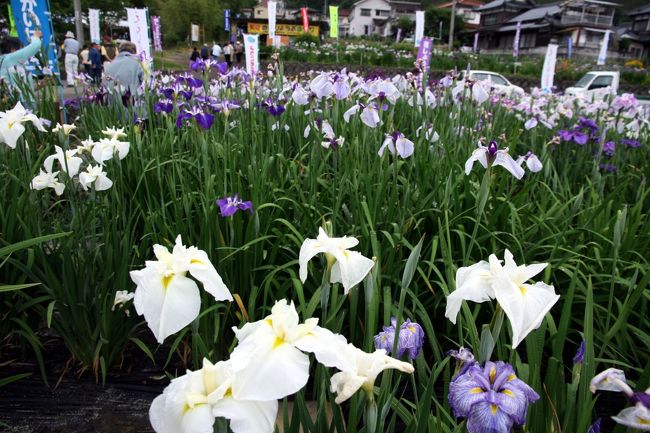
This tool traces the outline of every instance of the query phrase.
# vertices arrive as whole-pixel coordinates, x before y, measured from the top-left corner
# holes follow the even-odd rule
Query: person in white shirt
[[[213,42],[212,53],[212,55],[213,59],[218,60],[219,60],[222,54],[222,50],[223,51],[221,47],[217,42]]]
[[[71,87],[74,86],[74,78],[78,71],[79,61],[79,54],[80,44],[74,37],[74,32],[68,31],[65,36],[65,39],[63,44],[63,48],[65,52],[65,66],[67,85]]]
[[[226,61],[228,65],[228,67],[232,66],[232,61],[233,47],[230,42],[227,42],[223,49],[223,53]]]

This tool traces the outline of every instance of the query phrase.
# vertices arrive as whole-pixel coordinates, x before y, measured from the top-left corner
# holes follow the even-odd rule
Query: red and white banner
[[[244,34],[244,38],[246,67],[247,73],[252,77],[258,72],[259,68],[259,35],[248,34]]]
[[[309,31],[308,8],[301,8],[301,14],[302,18],[303,30],[305,33],[308,33]]]

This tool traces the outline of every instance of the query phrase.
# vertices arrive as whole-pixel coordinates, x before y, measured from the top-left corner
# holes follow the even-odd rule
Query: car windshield
[[[486,80],[488,79],[488,75],[483,73],[471,73],[470,75],[471,79],[475,80],[476,81],[481,81]]]
[[[498,85],[502,85],[506,86],[510,84],[502,77],[498,75],[492,74],[491,73],[491,78],[492,82]]]
[[[574,86],[575,87],[583,87],[581,88],[587,87],[587,85],[591,82],[595,75],[596,74],[590,73],[588,73],[582,77]]]

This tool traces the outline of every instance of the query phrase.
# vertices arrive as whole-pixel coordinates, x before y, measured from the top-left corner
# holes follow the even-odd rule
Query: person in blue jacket
[[[102,76],[102,57],[100,51],[99,45],[93,42],[89,51],[89,55],[88,55],[91,66],[90,69],[90,75],[94,84],[98,86],[101,82]]]
[[[32,83],[31,77],[24,67],[24,63],[37,54],[41,47],[42,32],[38,30],[33,33],[31,43],[27,46],[21,49],[21,43],[18,38],[10,37],[5,37],[0,43],[0,77],[10,88],[19,90],[21,86],[21,81],[28,83],[31,88]]]

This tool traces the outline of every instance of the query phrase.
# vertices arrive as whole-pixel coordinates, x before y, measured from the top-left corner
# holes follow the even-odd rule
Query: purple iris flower
[[[173,88],[169,87],[159,90],[165,98],[169,99],[173,99],[174,95],[175,92]]]
[[[195,115],[194,117],[197,123],[201,128],[206,130],[211,128],[212,125],[214,121],[214,116],[215,115],[203,112]]]
[[[203,72],[205,69],[205,63],[201,58],[197,58],[196,60],[190,62],[189,66],[191,71],[196,71]]]
[[[64,106],[71,109],[78,110],[80,107],[80,100],[79,98],[75,98],[73,99],[65,99],[64,102]]]
[[[163,112],[166,113],[170,113],[173,109],[173,104],[171,100],[167,99],[162,99],[155,103],[153,107],[155,113],[159,113]]]
[[[489,142],[488,149],[488,154],[490,158],[489,157],[490,161],[494,157],[498,150],[498,145],[496,141],[493,140]]]
[[[459,376],[464,374],[469,368],[476,364],[475,358],[472,352],[468,349],[462,347],[457,350],[451,350],[447,352],[447,356],[451,356],[457,360],[456,374],[453,379],[454,380]]]
[[[603,144],[603,146],[602,151],[605,156],[611,157],[614,155],[615,151],[615,142],[613,141],[608,141]]]
[[[227,62],[219,62],[215,64],[216,69],[221,75],[225,75],[226,74],[228,70],[228,66]]]
[[[462,417],[467,419],[467,428],[469,433],[509,433],[514,425],[519,426],[525,424],[528,405],[538,400],[539,396],[533,389],[517,377],[511,365],[501,361],[493,362],[487,361],[482,368],[479,364],[474,364],[450,383],[449,396],[449,403],[456,418]]]
[[[587,431],[587,433],[600,433],[601,431],[601,418],[598,418],[589,428]]]
[[[641,147],[641,145],[640,141],[632,139],[621,139],[620,142],[621,145],[625,145],[631,148],[636,148]]]
[[[577,144],[581,145],[585,145],[589,139],[588,135],[580,131],[576,127],[572,130],[558,130],[558,134],[562,140],[568,142],[573,141]]]
[[[225,197],[216,201],[216,203],[220,208],[220,212],[222,217],[228,217],[233,215],[239,210],[243,211],[248,210],[252,215],[253,211],[253,205],[251,201],[243,201],[239,198],[238,194],[235,194],[234,197]]]
[[[269,99],[263,103],[263,105],[266,109],[269,114],[276,117],[281,115],[285,111],[285,107],[278,101],[272,101]]]
[[[580,364],[584,363],[584,357],[585,355],[586,343],[583,339],[574,357],[573,358],[573,363],[576,364]]]
[[[193,115],[186,111],[183,111],[178,114],[176,121],[176,126],[177,128],[181,128],[185,123],[186,125],[186,121],[194,117],[193,116]]]
[[[424,332],[420,325],[411,321],[408,318],[400,327],[398,338],[397,352],[396,353],[399,358],[407,352],[410,359],[415,359],[419,354],[424,342]],[[374,337],[374,341],[376,349],[384,349],[388,353],[392,352],[397,324],[396,318],[394,316],[391,320],[391,326],[384,326],[383,331]]]
[[[582,128],[589,128],[593,136],[597,134],[599,129],[598,126],[593,120],[582,117],[579,120],[579,127]]]
[[[636,405],[637,403],[641,403],[646,409],[650,409],[650,394],[645,392],[634,392],[630,398],[629,399],[632,404]]]

